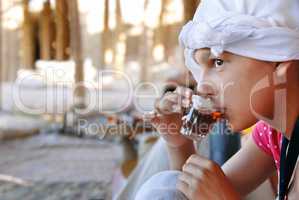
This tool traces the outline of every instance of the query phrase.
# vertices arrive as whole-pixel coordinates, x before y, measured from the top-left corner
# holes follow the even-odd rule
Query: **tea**
[[[211,99],[206,99],[196,95],[192,95],[192,105],[188,113],[182,117],[183,122],[181,130],[181,134],[194,140],[195,140],[199,141],[209,133],[216,122],[217,122],[221,119],[224,119],[224,111],[220,109],[214,107],[213,103],[212,103]]]

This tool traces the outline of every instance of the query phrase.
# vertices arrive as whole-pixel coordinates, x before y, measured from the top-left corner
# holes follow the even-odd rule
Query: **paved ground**
[[[87,199],[111,199],[111,190],[110,186],[113,173],[119,163],[122,156],[120,145],[98,140],[82,139],[54,134],[42,134],[22,140],[0,142],[0,200],[38,200],[49,199],[53,200],[72,199],[84,200]]]
[[[7,140],[19,138],[23,138],[37,134],[41,128],[43,128],[47,127],[47,122],[44,120],[40,118],[31,116],[19,115],[4,112],[0,112],[0,140]]]
[[[67,183],[53,183],[37,182],[29,186],[22,186],[15,184],[10,183],[0,182],[0,186],[1,200],[11,200],[9,199],[18,200],[68,200],[84,199],[95,200],[103,200],[108,198],[106,191],[106,187],[103,183],[97,182]]]

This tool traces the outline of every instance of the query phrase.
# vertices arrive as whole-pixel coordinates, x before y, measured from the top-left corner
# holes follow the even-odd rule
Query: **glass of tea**
[[[220,121],[225,119],[224,109],[216,108],[210,98],[204,98],[200,96],[196,95],[192,95],[192,103],[190,107],[186,110],[186,112],[182,118],[182,124],[181,131],[180,129],[181,134],[195,141],[195,142],[199,142],[210,133],[216,123]]]

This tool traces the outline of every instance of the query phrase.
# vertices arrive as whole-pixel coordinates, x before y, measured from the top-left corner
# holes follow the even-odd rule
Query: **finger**
[[[206,170],[202,170],[201,168],[194,164],[190,163],[186,163],[183,167],[183,172],[190,174],[195,177],[195,178],[199,180],[203,180],[208,177],[208,173],[206,173]]]
[[[180,97],[180,95],[174,92],[168,92],[162,97],[168,99],[170,101],[177,102]]]
[[[190,163],[195,165],[201,168],[202,169],[207,169],[211,171],[213,171],[217,168],[219,167],[216,163],[202,156],[197,154],[194,154],[190,156],[186,162],[186,163]]]
[[[199,184],[199,180],[191,174],[186,172],[184,172],[179,176],[179,180],[180,180],[188,184],[189,188],[193,189],[192,190],[192,191],[196,190]]]
[[[178,190],[184,194],[188,199],[192,199],[192,192],[189,187],[189,186],[186,182],[179,180],[178,181],[176,186],[177,190]]]
[[[175,112],[181,112],[182,110],[182,108],[188,108],[190,107],[192,102],[191,99],[188,98],[184,96],[179,95],[181,94],[172,93],[171,95],[167,96],[166,95],[166,99],[174,103],[175,103],[174,108],[173,108]]]
[[[160,100],[158,100],[155,104],[155,109],[156,109],[158,113],[164,114],[168,114],[174,112],[175,112],[181,108],[182,107],[178,105],[176,100],[178,99],[177,94],[176,96],[172,96],[168,95],[170,96],[166,96]]]
[[[185,108],[190,108],[192,102],[191,98],[187,98],[187,97],[181,95],[181,94],[174,93],[170,93],[165,95],[165,99],[166,99],[174,103],[175,103],[174,108],[173,106],[174,112],[182,112],[182,109]]]
[[[162,98],[159,98],[155,101],[154,106],[154,112],[157,114],[162,114],[163,112],[161,109],[161,104]]]
[[[162,113],[162,114],[166,114],[174,112],[180,108],[180,106],[176,104],[177,103],[168,99],[163,99],[161,102],[160,100],[159,109]]]
[[[166,94],[162,101],[166,101],[170,107],[168,108],[170,109],[174,112],[181,112],[182,106],[182,102],[184,97],[180,96],[179,94],[173,93],[168,93],[170,94]]]
[[[176,91],[175,89],[175,93],[176,93],[186,98],[191,100],[193,92],[190,88],[181,87],[177,87]]]
[[[185,97],[182,101],[182,107],[185,108],[189,108],[191,105],[191,100],[190,100],[186,98]]]
[[[191,104],[191,99],[189,99],[176,93],[172,92],[167,92],[163,97],[156,100],[155,105],[155,111],[163,115],[165,114],[178,113],[182,113],[182,112],[185,108],[189,108]]]
[[[153,112],[157,115],[158,113],[159,115],[161,111],[159,110],[159,106],[161,99],[162,98],[158,98],[154,103],[154,111]]]

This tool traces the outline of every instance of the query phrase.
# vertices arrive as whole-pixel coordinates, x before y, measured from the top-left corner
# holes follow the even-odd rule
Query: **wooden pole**
[[[66,0],[56,0],[56,12],[55,16],[56,26],[56,41],[55,45],[56,51],[56,60],[65,60],[69,58],[70,35],[70,31],[69,26],[70,26],[68,18],[68,11],[69,13],[68,6]]]
[[[126,38],[127,38],[125,33],[124,30],[124,26],[122,18],[121,7],[121,0],[116,0],[116,27],[114,41],[114,50],[115,54],[114,57],[114,61],[115,69],[118,71],[122,72],[124,69],[125,52]]]
[[[111,43],[111,39],[109,37],[111,34],[111,32],[109,28],[109,0],[105,0],[104,5],[104,20],[103,31],[101,35],[101,40],[100,55],[101,53],[100,60],[100,69],[104,69],[107,63],[106,64],[105,56],[107,49]]]
[[[184,3],[184,18],[185,22],[187,22],[192,19],[194,15],[198,5],[200,2],[200,0],[187,0],[183,1]]]
[[[154,38],[154,47],[159,46],[157,45],[162,45],[163,47],[163,58],[164,60],[166,55],[165,39],[166,36],[165,31],[165,27],[163,23],[164,19],[164,17],[166,10],[167,0],[161,0],[161,8],[159,18],[159,22],[157,28],[155,29]]]
[[[140,45],[140,51],[139,49],[140,55],[141,56],[139,56],[141,60],[140,61],[141,66],[140,81],[145,82],[148,80],[148,66],[150,65],[151,55],[152,44],[153,32],[150,28],[148,28],[144,19],[143,23],[143,27],[142,42],[143,45]],[[145,0],[144,6],[144,10],[146,10],[147,6],[148,6],[149,0]]]
[[[34,67],[36,51],[35,43],[34,28],[34,24],[32,16],[30,12],[29,11],[29,0],[23,0],[23,9],[24,16],[22,40],[23,47],[22,48],[22,60],[23,60],[22,64],[23,66],[22,67],[26,69],[33,69]]]
[[[10,1],[6,1],[2,0],[1,3],[2,10],[1,15],[2,26],[1,35],[2,50],[1,61],[2,68],[0,71],[0,75],[2,79],[2,83],[10,81],[14,81],[17,75],[17,72],[19,68],[20,64],[20,54],[19,56],[20,51],[23,51],[23,48],[19,45],[21,45],[20,31],[24,30],[23,29],[17,28],[18,29],[4,28],[3,20],[5,20],[4,15],[5,17],[4,13],[15,6],[14,2]],[[24,3],[21,0],[20,4]]]
[[[3,88],[3,83],[8,81],[8,80],[9,72],[8,74],[10,63],[10,53],[8,48],[5,47],[9,46],[10,40],[9,35],[10,35],[7,29],[4,30],[3,26],[4,14],[5,10],[9,7],[8,2],[3,1],[1,0],[1,8],[2,6],[1,19],[2,22],[1,27],[1,49],[1,66],[2,66],[1,70],[1,74],[2,90]]]
[[[82,86],[84,79],[83,60],[82,53],[82,44],[81,31],[79,13],[78,4],[77,0],[68,0],[68,5],[70,17],[71,47],[71,55],[75,62],[75,80],[76,90],[74,95],[75,101],[75,106],[84,107],[85,105],[85,89],[83,85]]]
[[[44,1],[44,6],[42,11],[40,15],[39,26],[39,32],[40,52],[40,58],[43,60],[51,60],[51,59],[53,56],[53,50],[52,45],[54,38],[54,33],[53,29],[54,25],[52,17],[52,13],[50,3],[50,1],[48,0],[45,3]]]
[[[2,46],[2,0],[0,0],[0,110],[2,110],[2,92],[3,92],[2,88],[3,72],[2,68],[3,68],[2,62],[3,58],[2,60],[3,56],[2,58],[3,55],[2,52],[3,54],[2,49],[3,49]]]

